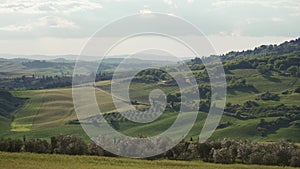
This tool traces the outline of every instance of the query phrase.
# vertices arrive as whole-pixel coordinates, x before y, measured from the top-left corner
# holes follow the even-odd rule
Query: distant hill
[[[0,54],[0,61],[13,61],[24,62],[32,60],[41,60],[57,62],[74,62],[78,59],[78,55],[25,55],[5,54]],[[156,61],[174,61],[173,57],[171,57],[165,54],[141,53],[142,54],[137,54],[130,57],[133,59],[147,60]],[[100,56],[87,56],[83,55],[85,56],[80,56],[80,60],[90,62],[98,61],[104,58],[104,57]],[[129,56],[127,55],[116,55],[112,56],[108,56],[104,59],[113,59],[120,60]],[[183,58],[186,59],[188,58]]]
[[[287,41],[279,45],[262,45],[252,50],[240,51],[233,51],[226,54],[220,56],[222,60],[232,60],[242,58],[254,57],[271,56],[275,56],[300,51],[300,38],[297,38],[299,39],[288,41]]]
[[[30,61],[30,59],[24,58],[14,58],[10,59],[4,58],[0,58],[0,61],[3,62],[26,62]]]

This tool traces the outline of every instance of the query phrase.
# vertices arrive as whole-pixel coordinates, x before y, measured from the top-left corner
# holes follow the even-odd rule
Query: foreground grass
[[[19,153],[8,153],[0,152],[0,168],[10,169],[11,168],[16,169],[20,168],[25,169],[51,169],[55,168],[58,169],[62,168],[65,169],[74,168],[78,169],[85,168],[93,169],[94,168],[117,169],[124,169],[128,168],[133,169],[141,169],[139,168],[148,169],[174,169],[178,168],[183,169],[187,168],[208,169],[248,169],[252,168],[259,169],[277,169],[281,168],[292,169],[291,167],[262,166],[254,165],[243,165],[239,164],[229,165],[206,163],[199,161],[182,161],[160,160],[152,160],[154,161],[146,160],[135,159],[121,158],[101,157],[87,156],[77,156],[57,155],[41,154]]]

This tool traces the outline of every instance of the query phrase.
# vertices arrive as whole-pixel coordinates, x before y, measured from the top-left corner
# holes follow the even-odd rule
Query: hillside
[[[10,125],[11,129],[5,133],[2,133],[2,136],[17,137],[21,138],[24,134],[31,138],[49,138],[54,135],[75,133],[84,135],[80,125],[69,122],[77,119],[73,107],[71,95],[71,89],[66,88],[58,89],[27,91],[17,91],[13,92],[15,96],[31,99],[23,107],[16,112],[14,120]],[[297,106],[300,99],[300,94],[293,91],[300,85],[300,81],[293,77],[281,77],[277,75],[266,77],[254,69],[236,69],[231,72],[230,76],[241,76],[245,77],[247,84],[253,84],[256,91],[239,90],[230,89],[227,99],[227,103],[236,104],[243,104],[250,100],[257,102],[262,107],[272,107],[284,104],[287,106]],[[230,125],[217,129],[212,138],[213,139],[220,139],[226,137],[238,139],[247,139],[265,141],[276,141],[288,139],[293,141],[300,142],[299,138],[299,128],[296,121],[286,126],[281,127],[263,137],[257,127],[261,119],[272,122],[286,115],[281,115],[273,117],[264,116],[246,119],[240,119],[228,114],[223,117],[221,124],[226,124],[229,122]],[[159,133],[171,125],[177,114],[170,111],[164,114],[161,119],[152,123],[144,125],[138,125],[128,122],[119,123],[119,128],[123,133],[134,136],[141,134],[146,135],[154,135]],[[148,95],[147,91],[158,86],[151,84],[145,85],[142,83],[136,83],[131,85],[133,91],[132,99],[144,103]],[[97,96],[101,108],[104,112],[113,113],[115,110],[110,96],[98,89]],[[200,131],[203,125],[207,113],[200,113],[196,124],[188,136],[196,138]],[[281,101],[255,100],[256,96],[267,91],[267,90],[278,95]],[[167,87],[161,86],[168,94],[176,93],[173,87]],[[110,82],[108,81],[103,81],[98,83],[98,87],[105,89]],[[287,94],[281,94],[285,91],[291,91]],[[156,130],[152,130],[154,126]]]
[[[228,91],[225,110],[223,117],[220,124],[211,139],[216,140],[224,138],[245,139],[260,141],[273,141],[288,140],[296,142],[300,142],[300,85],[299,74],[300,52],[298,49],[299,39],[279,45],[276,49],[267,51],[274,51],[273,55],[269,54],[259,55],[251,55],[255,50],[249,52],[249,57],[235,57],[224,60],[224,70],[225,68]],[[72,102],[71,87],[49,89],[45,89],[35,90],[11,90],[12,95],[6,95],[15,98],[28,98],[25,104],[17,109],[14,114],[13,118],[8,118],[4,115],[14,111],[14,109],[10,109],[0,116],[1,124],[1,131],[0,136],[7,137],[21,138],[25,135],[30,138],[44,138],[48,139],[53,135],[74,133],[82,135],[87,142],[89,140],[83,131],[76,118]],[[165,113],[157,120],[148,124],[139,124],[131,122],[121,117],[115,108],[110,93],[110,79],[104,80],[96,82],[97,100],[103,113],[114,128],[125,134],[133,136],[150,136],[160,133],[169,127],[177,117],[177,113],[180,107],[180,92],[174,80],[167,75],[164,71],[148,69],[139,73],[132,82],[130,88],[130,97],[136,108],[142,110],[149,108],[149,93],[154,89],[158,88],[162,90],[166,93],[168,102]],[[210,90],[209,79],[206,71],[199,58],[195,58],[188,63],[199,85],[199,90],[201,99],[198,118],[196,123],[188,135],[186,139],[197,138],[203,126],[210,104]],[[12,99],[9,103],[1,102],[7,107],[11,107],[11,102],[17,103]],[[94,116],[91,120],[98,120]],[[116,64],[111,59],[110,63]],[[138,61],[132,64],[137,65]],[[38,65],[31,65],[32,68]],[[4,99],[6,102],[10,99]],[[42,87],[45,83],[41,83]]]
[[[271,56],[275,56],[282,55],[288,53],[292,53],[298,51],[300,51],[300,38],[293,40],[284,42],[284,43],[277,45],[262,45],[252,50],[242,51],[233,51],[226,54],[220,56],[222,60],[232,60],[242,58],[256,57]]]
[[[20,107],[24,103],[25,99],[18,98],[11,95],[12,94],[6,91],[0,90],[0,116],[7,117],[5,118],[10,118],[14,115],[12,113]]]

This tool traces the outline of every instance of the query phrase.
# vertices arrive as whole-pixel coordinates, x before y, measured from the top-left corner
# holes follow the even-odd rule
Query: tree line
[[[64,75],[63,76],[53,75],[55,76],[47,75],[43,75],[39,77],[35,76],[35,74],[30,75],[32,76],[26,76],[24,75],[20,77],[8,78],[0,78],[0,89],[3,90],[27,89],[33,90],[42,89],[48,89],[55,88],[68,87],[72,86],[72,76],[68,76]],[[79,76],[82,80],[87,79],[95,78],[95,82],[102,80],[110,80],[112,77],[112,73],[100,72],[96,74],[84,75],[77,75],[75,76]]]
[[[300,154],[299,149],[295,144],[287,142],[269,143],[259,143],[246,140],[240,140],[238,141],[227,139],[220,141],[211,141],[203,143],[194,142],[191,137],[190,141],[182,141],[173,148],[162,154],[149,158],[150,159],[159,159],[163,158],[173,160],[191,160],[200,159],[206,162],[229,164],[236,163],[250,164],[271,165],[287,166],[300,167]],[[58,135],[60,136],[51,137],[50,142],[40,139],[28,139],[24,136],[22,140],[18,139],[2,138],[0,140],[0,151],[11,152],[26,152],[37,153],[56,154],[79,155],[113,156],[116,157],[116,155],[106,151],[92,142],[88,144],[80,137],[73,135]]]

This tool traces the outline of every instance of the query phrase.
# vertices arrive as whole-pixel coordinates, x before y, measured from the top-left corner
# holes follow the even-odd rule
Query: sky
[[[29,55],[66,55],[71,54],[78,55],[90,37],[98,30],[102,27],[119,18],[130,15],[157,12],[181,17],[194,25],[202,31],[214,46],[218,54],[224,53],[234,50],[241,50],[250,49],[263,44],[270,44],[279,43],[300,37],[300,0],[189,0],[93,0],[48,0],[0,0],[0,54],[6,54]],[[125,49],[115,55],[126,53]]]

